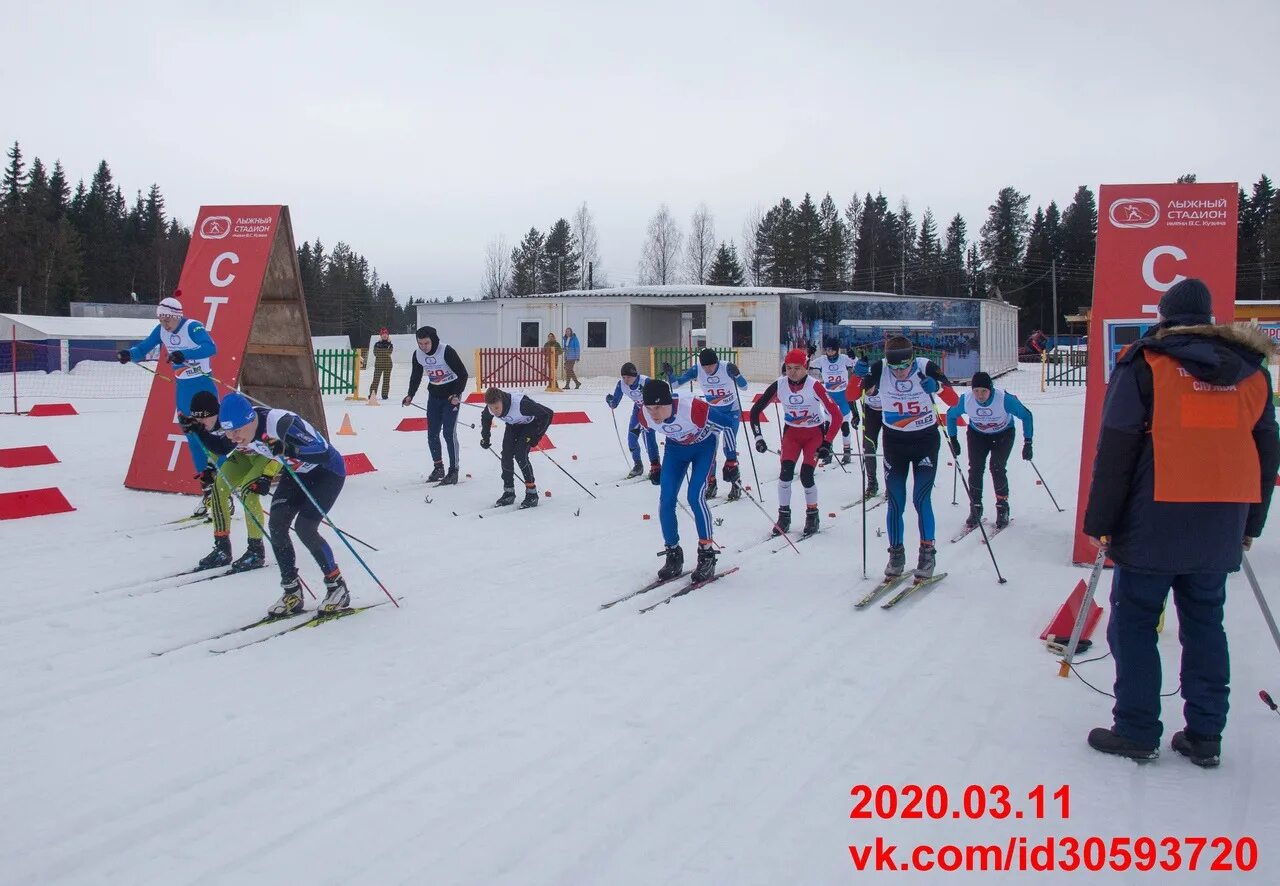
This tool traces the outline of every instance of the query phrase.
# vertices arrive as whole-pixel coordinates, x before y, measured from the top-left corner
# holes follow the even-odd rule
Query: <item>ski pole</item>
[[[1280,715],[1280,709],[1266,690],[1259,690],[1259,698],[1273,711]]]
[[[1077,613],[1071,636],[1060,664],[1059,676],[1065,678],[1069,676],[1077,646],[1082,633],[1085,621],[1092,605],[1101,573],[1104,567],[1107,553],[1107,538],[1103,537],[1091,573],[1086,592]]]
[[[678,506],[682,508],[687,515],[695,522],[695,527],[697,521],[692,512],[687,504],[677,498],[676,502]],[[718,548],[722,550],[725,547],[713,538],[709,540]]]
[[[756,490],[758,495],[763,496],[763,493],[760,482],[758,472],[754,458],[754,448],[749,439],[746,431],[741,420],[742,406],[735,378],[734,383],[735,402],[738,410],[739,418],[739,426],[743,431],[743,443],[748,452],[756,482]],[[751,497],[749,493],[747,497]]]
[[[866,464],[863,457],[862,448],[863,433],[859,428],[858,447],[858,459],[862,482],[862,495],[860,500],[862,521],[862,579],[867,579],[867,548],[866,525]]]
[[[556,461],[544,450],[538,450],[542,454],[563,473],[567,476],[578,486],[592,498],[597,499],[595,495],[575,478],[575,477]]]
[[[953,465],[953,499],[952,503],[954,507],[958,504],[957,497],[958,464],[957,458],[953,455],[952,459]]]
[[[460,419],[455,419],[455,423],[460,424],[475,429],[478,427],[475,423],[467,422]],[[427,408],[411,402],[409,405],[424,412],[428,412]]]
[[[513,459],[513,466],[519,473],[522,481],[528,486],[528,481],[519,464],[515,463]],[[491,448],[487,449],[499,460],[500,464],[502,460],[500,455]]]
[[[1060,513],[1064,511],[1058,504],[1050,489],[1036,466],[1035,467],[1034,460],[1028,460],[1040,481],[1041,484],[1045,489],[1058,512]]]
[[[1278,650],[1280,650],[1280,632],[1264,596],[1250,562],[1247,553],[1242,557],[1243,569],[1253,592],[1261,609],[1265,621],[1270,631]]]
[[[356,559],[390,600],[396,608],[400,608],[398,602],[355,549],[348,540],[346,534],[336,526],[328,514],[318,503],[298,475],[288,463],[282,459],[281,462],[284,468],[303,492],[327,525],[336,533]]]
[[[611,416],[615,432],[615,437],[618,443],[620,452],[624,457],[624,462],[630,463],[626,451],[621,441],[620,433],[616,419],[617,417],[615,408],[610,408]]]

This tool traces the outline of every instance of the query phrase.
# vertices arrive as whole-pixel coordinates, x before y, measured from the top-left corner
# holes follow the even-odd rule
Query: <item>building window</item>
[[[543,343],[541,339],[540,328],[540,321],[534,320],[520,320],[520,347],[541,347]]]
[[[749,349],[754,348],[754,319],[731,319],[731,347],[735,349]]]
[[[586,348],[599,348],[603,349],[608,347],[608,321],[602,320],[588,320],[586,323]]]

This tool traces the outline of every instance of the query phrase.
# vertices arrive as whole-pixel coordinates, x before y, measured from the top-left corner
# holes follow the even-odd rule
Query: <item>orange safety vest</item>
[[[1202,381],[1189,374],[1174,357],[1147,351],[1145,355],[1153,377],[1153,406],[1151,430],[1155,470],[1154,500],[1162,502],[1204,503],[1260,503],[1260,461],[1251,433],[1264,408],[1267,386],[1259,371],[1237,384],[1221,386]]]

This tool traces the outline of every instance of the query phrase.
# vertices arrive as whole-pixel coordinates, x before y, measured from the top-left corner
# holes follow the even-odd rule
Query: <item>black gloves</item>
[[[179,413],[177,419],[178,423],[185,433],[194,433],[202,426],[200,420],[183,414]]]
[[[243,494],[249,494],[264,495],[270,493],[271,483],[271,479],[266,476],[259,476],[243,486],[242,491]]]
[[[129,350],[119,350],[116,355],[118,360],[121,364],[126,364],[130,362],[132,358]]]
[[[738,367],[735,363],[729,362],[726,366],[726,371],[729,376],[736,379],[740,375],[740,371]]]
[[[758,452],[763,453],[768,452],[768,446],[762,436],[757,435],[755,439],[755,447]]]
[[[1022,451],[1022,459],[1030,461],[1033,457],[1033,447],[1031,439],[1025,439]]]
[[[211,487],[215,481],[216,471],[213,466],[207,466],[195,476],[200,482],[203,487]]]
[[[948,438],[948,442],[951,452],[954,457],[959,457],[961,453],[961,448],[958,439],[953,436]]]
[[[178,351],[174,351],[169,354],[168,361],[172,366],[181,366],[185,361],[185,354],[179,350]]]
[[[613,400],[612,395],[607,394],[605,397],[605,401],[611,409],[616,408]]]
[[[486,435],[482,435],[480,441],[480,447],[483,449],[489,449],[491,446],[490,436]]]
[[[734,482],[738,480],[740,476],[739,468],[736,461],[727,460],[722,469],[722,479],[726,482]]]
[[[264,435],[263,440],[270,450],[273,456],[281,456],[285,454],[286,448],[284,441],[279,439],[273,439],[269,438]]]
[[[664,362],[661,367],[662,374],[668,376],[673,374],[673,370],[671,364],[668,362]]]
[[[824,439],[817,449],[817,458],[824,464],[829,464],[833,457],[833,450],[830,442]]]

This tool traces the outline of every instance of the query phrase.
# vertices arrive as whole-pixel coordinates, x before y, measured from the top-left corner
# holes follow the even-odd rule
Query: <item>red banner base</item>
[[[1086,582],[1081,579],[1064,604],[1059,609],[1049,625],[1040,636],[1040,640],[1046,640],[1052,635],[1065,641],[1070,638],[1087,590]],[[1099,604],[1093,602],[1085,620],[1080,639],[1085,640],[1089,639],[1100,621],[1103,610]]]
[[[47,446],[33,446],[0,449],[0,467],[7,468],[15,468],[60,463],[57,458]]]
[[[46,488],[6,493],[0,493],[0,520],[18,519],[75,511],[57,487]]]
[[[349,476],[367,473],[377,471],[366,454],[361,453],[345,454],[343,458],[347,475]]]
[[[55,403],[53,404],[38,404],[33,406],[28,413],[29,416],[37,417],[48,416],[79,415],[72,405],[68,403]]]

